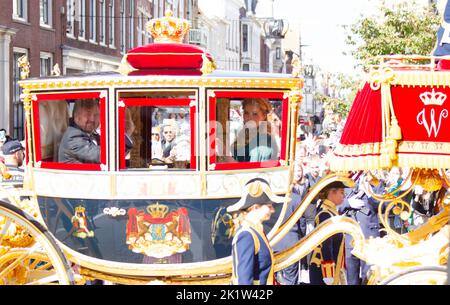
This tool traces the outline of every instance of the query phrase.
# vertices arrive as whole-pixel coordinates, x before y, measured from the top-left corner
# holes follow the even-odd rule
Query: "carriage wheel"
[[[447,281],[447,267],[429,266],[421,266],[419,267],[414,267],[396,274],[384,280],[379,284],[384,285],[412,285],[410,284],[419,285],[445,285]]]
[[[74,284],[74,277],[69,265],[62,252],[59,248],[54,238],[41,224],[18,208],[7,203],[0,201],[0,284],[4,285],[15,284],[64,284],[62,285]]]

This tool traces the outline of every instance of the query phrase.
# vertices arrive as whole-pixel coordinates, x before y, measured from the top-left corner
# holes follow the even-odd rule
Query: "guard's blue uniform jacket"
[[[302,238],[304,237],[301,226],[301,222],[300,220],[295,224],[291,228],[286,234],[278,243],[274,245],[273,249],[275,253],[280,252],[291,247],[296,243]],[[280,272],[277,276],[277,280],[280,284],[285,285],[296,285],[298,281],[299,273],[299,265],[297,262],[278,272]],[[301,195],[293,192],[291,195],[291,201],[288,206],[284,218],[285,223],[289,218],[297,209],[300,205],[304,196],[307,191],[305,186],[302,191]]]
[[[313,250],[309,271],[310,279],[310,283],[313,285],[325,285],[323,278],[326,277],[335,277],[339,278],[338,274],[344,267],[345,262],[344,237],[342,233],[331,236]],[[338,213],[334,204],[328,200],[324,200],[319,206],[317,210],[316,221],[316,227],[331,217],[338,216]]]
[[[449,39],[450,33],[450,1],[447,1],[444,12],[443,16],[443,20],[437,32],[437,41],[435,49],[433,53],[434,56],[443,56],[450,55],[450,37]]]
[[[272,250],[261,226],[259,227],[245,220],[237,232],[232,243],[232,251],[233,265],[232,284],[237,285],[273,285],[273,262],[274,262]]]
[[[366,239],[373,237],[375,238],[380,236],[380,226],[378,216],[378,207],[380,203],[372,197],[369,198],[366,193],[357,189],[351,189],[346,198],[343,204],[338,207],[339,212],[356,220],[359,224]],[[363,261],[351,254],[352,248],[352,239],[351,235],[346,234],[345,239],[346,256],[347,278],[348,285],[358,285],[367,280],[367,273],[369,270],[369,266]],[[351,198],[354,197],[363,201],[365,206],[359,209],[354,209],[350,206],[347,198]],[[384,183],[381,182],[372,190],[377,194],[383,193],[384,189]],[[360,269],[362,276],[360,279]]]

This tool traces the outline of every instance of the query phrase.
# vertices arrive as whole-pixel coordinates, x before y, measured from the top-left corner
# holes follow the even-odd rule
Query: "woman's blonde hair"
[[[265,114],[267,120],[267,116],[272,112],[273,108],[271,104],[267,99],[259,98],[252,98],[250,99],[244,99],[244,101],[242,103],[242,107],[244,108],[248,105],[257,105],[260,110]]]
[[[263,113],[265,117],[264,121],[267,122],[266,126],[266,130],[268,134],[272,134],[272,128],[270,120],[272,119],[271,115],[273,108],[271,104],[268,100],[261,98],[253,98],[249,99],[244,99],[242,103],[243,110],[247,105],[256,105]],[[247,129],[243,127],[239,132],[232,146],[234,150],[238,143],[245,143],[246,146],[251,140],[246,133]],[[246,141],[238,141],[238,139],[243,139]]]
[[[248,213],[256,208],[261,206],[261,204],[253,204],[253,205],[249,207],[246,209],[240,210],[232,214],[233,224],[233,230],[232,228],[233,233],[232,235],[240,228],[244,220]]]

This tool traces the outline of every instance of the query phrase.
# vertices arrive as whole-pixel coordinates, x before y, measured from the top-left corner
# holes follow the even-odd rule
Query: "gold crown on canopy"
[[[432,92],[425,92],[421,94],[420,93],[420,98],[424,104],[425,105],[435,105],[442,106],[442,105],[445,101],[447,98],[446,94],[439,92],[435,92],[433,88]]]
[[[165,17],[154,19],[148,22],[146,26],[147,30],[154,38],[154,42],[159,43],[182,43],[184,37],[190,29],[190,25],[188,20],[173,17],[173,12],[170,10],[166,10]]]

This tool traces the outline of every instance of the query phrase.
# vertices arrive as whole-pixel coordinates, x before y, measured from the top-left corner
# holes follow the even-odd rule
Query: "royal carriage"
[[[212,56],[198,47],[181,43],[189,27],[187,22],[168,16],[151,22],[147,25],[156,42],[130,51],[124,56],[119,71],[68,76],[21,80],[26,118],[26,176],[22,190],[2,189],[8,200],[0,201],[0,284],[80,283],[94,279],[126,284],[229,284],[231,275],[231,242],[234,221],[225,208],[240,199],[250,178],[261,177],[270,184],[270,193],[285,197],[285,202],[277,208],[266,228],[271,245],[276,244],[299,219],[322,188],[337,180],[353,185],[349,171],[367,171],[392,167],[396,165],[424,169],[449,168],[448,133],[441,133],[442,141],[438,143],[422,142],[417,133],[403,127],[410,115],[402,116],[398,110],[406,100],[395,96],[396,92],[412,92],[417,95],[430,90],[433,97],[437,94],[433,88],[445,91],[450,73],[429,68],[383,63],[359,94],[351,111],[347,125],[331,164],[336,173],[324,177],[308,194],[297,210],[283,223],[290,196],[293,177],[297,122],[302,84],[298,69],[291,75],[262,73],[217,71]],[[292,247],[275,255],[275,270],[280,270],[303,258],[329,236],[341,232],[353,235],[355,255],[373,264],[371,284],[388,283],[418,273],[421,279],[443,282],[446,274],[441,270],[449,254],[444,246],[448,239],[448,204],[443,204],[441,213],[417,230],[402,236],[390,231],[386,238],[365,240],[358,223],[347,217],[335,217],[324,223]],[[226,148],[236,140],[243,121],[243,102],[248,99],[260,99],[271,106],[271,127],[278,150],[271,159],[231,162]],[[98,161],[87,163],[61,163],[59,153],[64,134],[71,122],[74,105],[79,100],[93,101],[99,105],[98,143],[100,147]],[[169,161],[155,150],[158,135],[164,137],[165,128],[170,125],[176,137],[177,148]],[[389,209],[401,214],[408,205],[388,192],[375,197],[392,203]],[[425,175],[436,178],[436,171],[411,171],[416,183]],[[449,131],[448,122],[444,120],[440,129]],[[26,74],[28,65],[24,62],[22,71]],[[183,119],[177,122],[171,114]]]
[[[21,82],[27,123],[26,132],[27,155],[24,188],[17,196],[5,190],[10,203],[1,203],[2,255],[0,261],[0,274],[5,283],[59,281],[63,283],[74,283],[73,268],[85,279],[101,279],[121,283],[147,283],[153,281],[168,283],[228,283],[231,270],[231,248],[232,220],[224,208],[239,200],[247,181],[258,176],[269,182],[273,194],[286,195],[291,182],[297,120],[302,83],[301,78],[283,74],[216,71],[214,59],[202,49],[182,42],[189,29],[188,21],[173,18],[170,12],[163,18],[152,21],[147,25],[155,43],[133,49],[125,55],[118,71],[70,76],[26,79]],[[225,152],[235,139],[243,120],[243,101],[257,99],[270,106],[270,126],[277,149],[271,159],[230,160]],[[98,157],[85,162],[68,162],[60,155],[65,132],[74,120],[72,113],[78,101],[97,103],[99,107],[97,135]],[[277,220],[283,212],[281,206],[277,210],[275,220],[266,228],[273,233],[280,224]],[[163,139],[173,144],[169,157],[165,155]],[[27,62],[22,62],[22,73],[27,74]],[[173,143],[165,133],[172,133]]]

